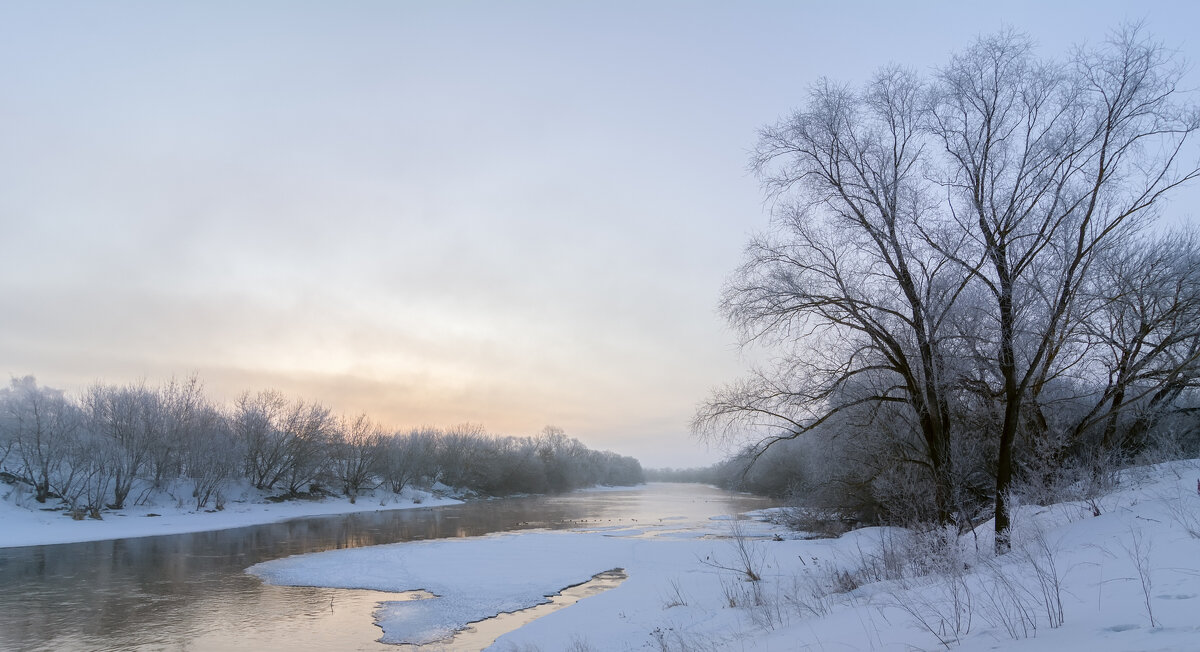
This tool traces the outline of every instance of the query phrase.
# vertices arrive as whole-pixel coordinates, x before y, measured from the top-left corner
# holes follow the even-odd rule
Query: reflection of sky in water
[[[439,652],[473,652],[484,649],[499,637],[543,616],[576,603],[581,600],[619,586],[628,576],[621,570],[615,569],[598,574],[586,583],[567,588],[558,594],[549,597],[549,602],[519,611],[499,614],[493,617],[472,623],[467,628],[456,633],[452,638],[424,646],[400,644],[396,646],[400,652],[405,652],[429,649]]]

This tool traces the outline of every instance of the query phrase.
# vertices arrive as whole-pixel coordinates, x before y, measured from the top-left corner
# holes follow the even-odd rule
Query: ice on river
[[[438,597],[423,600],[386,602],[375,615],[384,632],[383,642],[424,644],[448,637],[473,622],[542,604],[564,588],[588,581],[594,574],[623,566],[636,542],[595,533],[540,532],[473,538],[393,544],[296,556],[257,564],[248,571],[273,584],[370,589],[394,592],[424,590]]]

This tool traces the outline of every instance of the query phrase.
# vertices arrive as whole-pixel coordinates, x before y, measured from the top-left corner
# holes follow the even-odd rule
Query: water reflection
[[[375,642],[380,634],[370,618],[375,603],[397,595],[367,591],[267,586],[242,571],[254,563],[296,554],[403,541],[467,536],[534,528],[682,526],[714,515],[760,508],[765,501],[692,485],[654,484],[646,489],[484,501],[452,506],[310,518],[222,531],[0,550],[0,650],[253,649],[395,649]]]
[[[497,638],[554,611],[567,607],[581,600],[615,588],[628,577],[623,568],[616,568],[596,574],[589,581],[569,587],[549,597],[549,602],[513,612],[506,612],[484,620],[473,623],[449,639],[424,645],[399,644],[393,648],[399,652],[471,652],[483,649],[495,642]]]

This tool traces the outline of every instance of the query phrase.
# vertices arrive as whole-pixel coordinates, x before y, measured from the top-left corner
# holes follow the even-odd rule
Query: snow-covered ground
[[[618,587],[541,618],[496,640],[496,650],[899,650],[951,648],[965,650],[1200,650],[1200,463],[1193,461],[1129,470],[1112,493],[1095,501],[1019,508],[1014,551],[999,557],[991,555],[990,522],[963,537],[920,536],[895,528],[867,528],[836,539],[804,540],[767,522],[714,519],[697,528],[669,521],[628,529],[541,532],[385,545],[296,556],[255,565],[248,571],[272,583],[401,591],[425,589],[438,598],[381,604],[376,616],[386,640],[422,642],[439,638],[469,622],[545,602],[545,597],[608,569],[624,568],[629,578]],[[751,582],[746,568],[762,578]]]
[[[189,487],[180,485],[166,491],[151,493],[144,504],[120,510],[104,512],[102,520],[73,520],[61,509],[42,509],[50,506],[37,503],[24,486],[0,483],[0,548],[185,533],[227,529],[309,516],[437,506],[462,502],[453,498],[436,496],[426,491],[406,488],[400,495],[379,490],[378,495],[360,496],[353,505],[348,498],[330,497],[317,500],[293,500],[272,503],[266,500],[267,493],[243,485],[226,490],[228,498],[222,510],[196,510]]]

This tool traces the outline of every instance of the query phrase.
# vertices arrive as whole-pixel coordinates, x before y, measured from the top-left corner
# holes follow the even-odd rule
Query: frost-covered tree
[[[0,421],[14,450],[19,475],[34,487],[35,499],[44,504],[50,496],[54,487],[70,483],[71,471],[69,461],[81,423],[79,409],[66,398],[61,391],[39,386],[32,375],[11,381],[9,388],[0,391],[0,405],[3,409]]]
[[[1014,443],[1021,428],[1038,428],[1038,400],[1042,391],[1077,360],[1072,343],[1081,323],[1081,296],[1098,257],[1150,224],[1166,194],[1199,174],[1194,160],[1183,160],[1184,146],[1200,126],[1195,107],[1181,103],[1177,87],[1182,70],[1166,49],[1131,28],[1120,31],[1099,47],[1078,50],[1067,63],[1036,58],[1029,39],[1010,33],[981,39],[938,72],[926,120],[934,144],[943,151],[936,173],[947,190],[946,212],[987,262],[980,267],[971,256],[961,260],[990,298],[995,331],[990,339],[992,384],[1004,408],[998,434],[995,500],[997,548],[1006,549],[1011,516],[1006,501],[1015,464]]]
[[[897,415],[909,421],[925,442],[921,459],[934,492],[938,517],[947,523],[952,516],[950,391],[953,382],[946,364],[949,317],[970,275],[953,262],[961,253],[964,238],[934,206],[940,190],[928,180],[929,148],[922,120],[922,104],[928,92],[927,82],[910,72],[893,67],[880,73],[860,92],[823,80],[812,89],[807,106],[762,131],[753,164],[775,206],[772,231],[751,240],[744,262],[726,286],[720,307],[745,344],[760,343],[775,347],[782,355],[747,378],[719,389],[699,411],[693,429],[706,436],[730,436],[746,430],[759,436],[752,459],[777,442],[805,435],[830,420],[862,406],[897,404],[908,408]]]
[[[215,499],[219,510],[223,505],[222,490],[231,479],[239,476],[245,456],[245,443],[235,436],[231,419],[205,400],[195,404],[190,408],[187,428],[181,431],[183,437],[177,444],[184,475],[193,482],[193,494],[196,510],[207,508],[210,500]]]
[[[380,455],[379,472],[383,481],[393,493],[398,493],[408,486],[417,482],[422,478],[432,478],[436,473],[436,453],[440,432],[436,429],[428,427],[420,427],[405,433],[396,432],[384,438]]]
[[[93,435],[108,439],[108,445],[102,448],[112,455],[111,463],[113,499],[111,505],[114,509],[123,508],[136,482],[150,467],[155,447],[161,440],[164,430],[164,415],[157,392],[140,383],[123,386],[97,384],[89,388],[83,400],[88,429]]]
[[[360,415],[352,419],[343,418],[331,432],[330,463],[333,475],[341,485],[343,493],[354,503],[359,493],[371,484],[371,479],[378,470],[383,451],[384,435],[382,429],[365,415]]]

